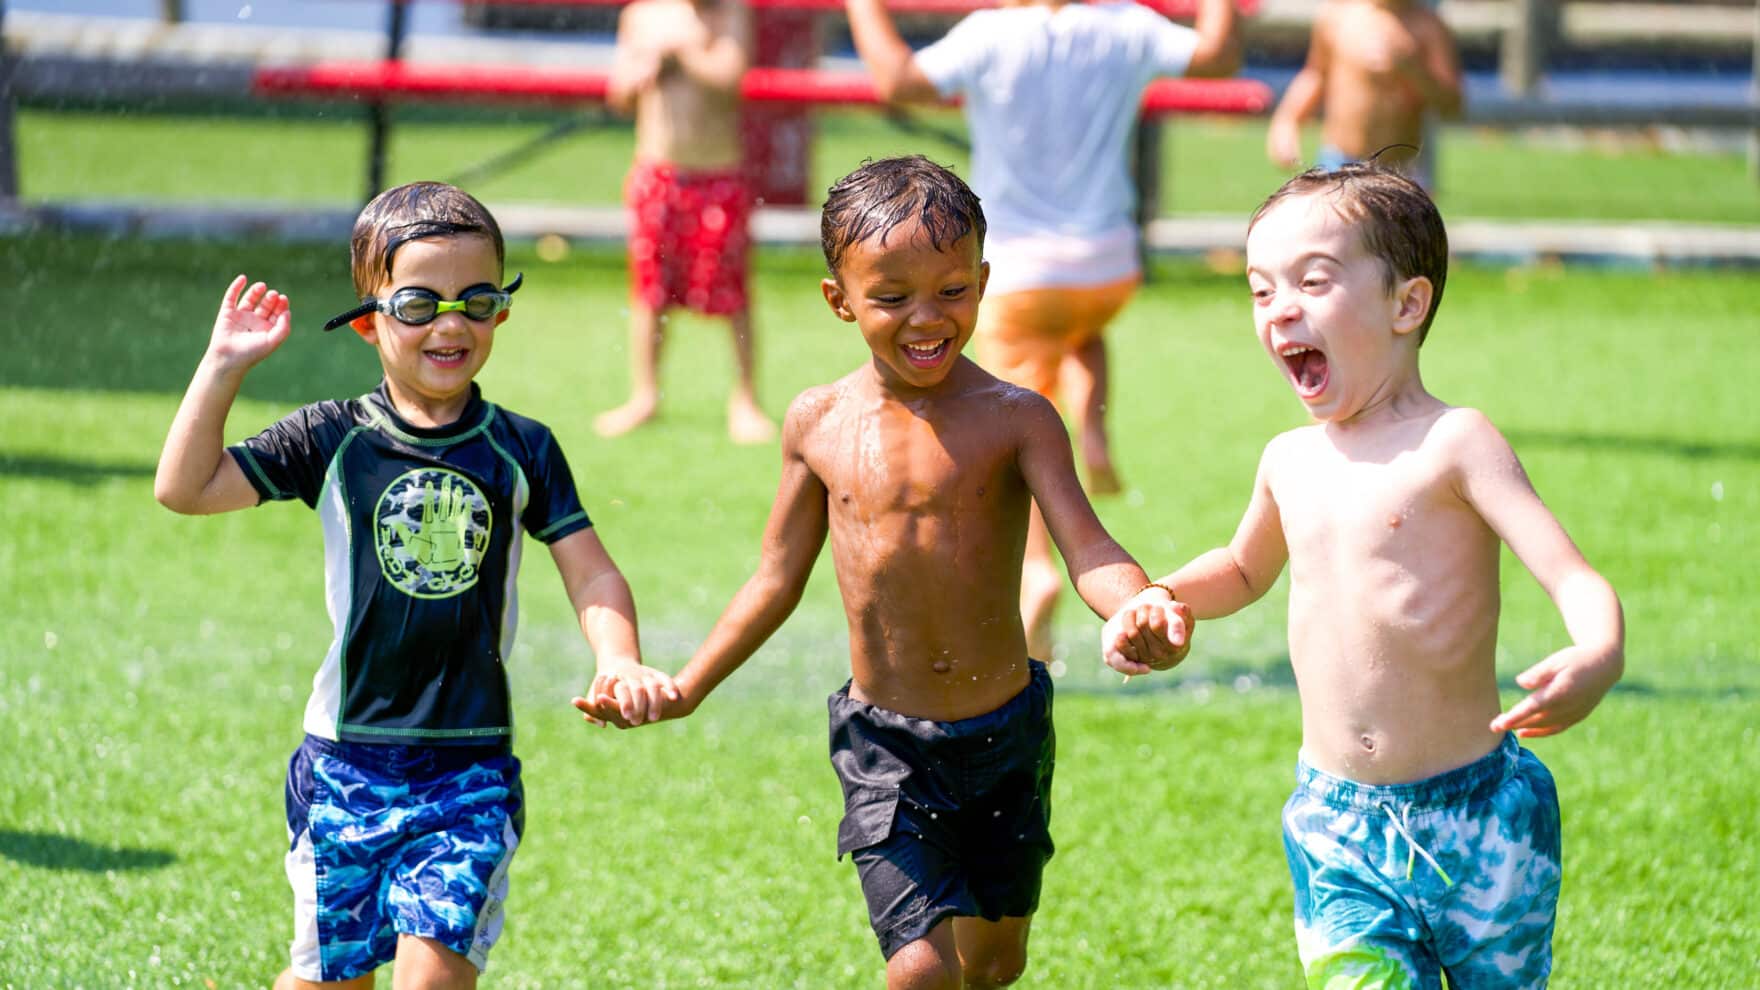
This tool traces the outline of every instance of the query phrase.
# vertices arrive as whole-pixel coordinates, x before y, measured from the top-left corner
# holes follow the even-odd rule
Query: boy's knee
[[[887,990],[961,990],[962,982],[957,958],[950,952],[942,952],[926,938],[911,943],[898,951],[887,963]]]
[[[1025,970],[1027,961],[1024,949],[1008,951],[972,962],[964,972],[966,990],[984,990],[995,987],[1005,987],[1019,980]]]

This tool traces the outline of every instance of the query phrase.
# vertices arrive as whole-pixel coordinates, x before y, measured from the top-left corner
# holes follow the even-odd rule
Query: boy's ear
[[[376,330],[375,315],[370,313],[351,320],[349,325],[362,339],[371,344],[376,344]]]
[[[495,315],[495,326],[498,327],[504,323],[510,317],[511,313],[510,309],[504,309]]]
[[[988,278],[990,273],[990,264],[986,259],[980,262],[980,274],[978,290],[978,296],[980,300],[983,298],[987,285]]]
[[[822,293],[831,309],[840,319],[846,322],[856,322],[856,316],[849,306],[847,296],[843,288],[835,278],[828,277],[821,280]]]
[[[1396,310],[1393,325],[1394,333],[1402,335],[1410,333],[1421,327],[1430,311],[1433,295],[1433,284],[1426,276],[1416,276],[1399,284],[1395,291]]]

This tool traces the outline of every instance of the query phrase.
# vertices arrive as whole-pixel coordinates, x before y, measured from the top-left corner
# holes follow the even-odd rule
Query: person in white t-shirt
[[[1222,77],[1238,72],[1241,60],[1233,0],[1199,0],[1194,29],[1182,26],[1135,2],[1025,2],[972,12],[938,41],[916,53],[902,40],[882,0],[846,0],[852,39],[882,98],[890,101],[962,99],[972,142],[972,186],[981,198],[989,226],[986,253],[992,271],[976,330],[980,363],[1000,377],[1058,400],[1060,387],[1075,423],[1089,488],[1096,495],[1119,491],[1105,428],[1107,369],[1102,330],[1131,297],[1141,277],[1130,149],[1143,89],[1159,76]],[[1063,584],[1042,519],[1035,508],[1023,572],[1021,604],[1030,655],[1049,660],[1051,616]]]

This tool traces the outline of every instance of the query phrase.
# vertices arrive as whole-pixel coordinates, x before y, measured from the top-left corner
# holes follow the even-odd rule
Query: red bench
[[[371,145],[367,181],[369,198],[382,186],[390,103],[403,101],[518,102],[562,105],[603,102],[608,82],[605,70],[499,64],[428,64],[400,59],[410,0],[389,0],[386,58],[378,61],[332,61],[258,69],[253,78],[253,91],[268,97],[357,100],[370,107]],[[746,0],[754,9],[755,53],[741,90],[748,105],[743,126],[746,158],[759,195],[771,203],[805,202],[806,174],[805,150],[811,142],[810,107],[817,105],[873,105],[881,103],[865,75],[811,69],[818,56],[816,20],[822,15],[844,10],[843,0]],[[1149,119],[1172,113],[1253,114],[1268,110],[1274,98],[1268,86],[1249,80],[1159,80],[1146,90],[1142,110]],[[889,0],[888,7],[898,13],[955,16],[995,4],[993,0]],[[1152,209],[1155,195],[1152,161],[1158,154],[1158,130],[1150,119],[1143,129],[1138,165],[1143,207]],[[534,6],[615,6],[627,0],[488,0],[498,4]],[[1172,18],[1195,15],[1196,0],[1138,0]],[[1245,13],[1256,8],[1258,0],[1235,0]]]
[[[532,102],[556,104],[603,101],[609,76],[605,70],[474,64],[424,64],[398,60],[321,62],[308,65],[260,68],[254,75],[253,90],[264,96],[377,100],[423,100],[481,102]],[[749,102],[832,105],[874,105],[882,103],[866,73],[766,67],[753,67],[742,80],[742,97]],[[1265,84],[1245,79],[1203,80],[1164,79],[1152,83],[1144,93],[1143,110],[1146,115],[1181,113],[1255,114],[1268,110],[1274,96]]]
[[[998,0],[888,0],[887,8],[896,14],[962,15],[982,8],[1000,6]],[[747,6],[756,10],[796,10],[840,13],[845,9],[843,0],[747,0]],[[1173,19],[1189,19],[1195,16],[1197,9],[1196,0],[1138,0],[1136,1]],[[494,4],[510,6],[621,6],[628,0],[489,0]],[[1242,15],[1251,15],[1257,11],[1259,0],[1238,0],[1236,7]],[[393,4],[406,5],[419,0],[390,0]]]

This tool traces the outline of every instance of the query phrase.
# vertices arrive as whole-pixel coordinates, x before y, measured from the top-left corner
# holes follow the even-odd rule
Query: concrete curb
[[[1656,221],[1601,223],[1558,221],[1512,221],[1466,218],[1449,221],[1450,246],[1456,256],[1495,263],[1520,264],[1547,261],[1632,265],[1760,267],[1760,226],[1685,224]],[[35,231],[56,231],[143,238],[265,239],[296,242],[344,242],[356,211],[337,207],[271,207],[211,204],[81,201],[14,204],[0,209],[0,233],[15,235]],[[492,202],[488,204],[510,239],[526,242],[549,234],[584,243],[622,244],[626,236],[624,211],[617,207],[568,207],[545,204]],[[1244,245],[1245,216],[1174,216],[1150,222],[1146,236],[1152,254],[1197,255],[1240,251]],[[758,244],[809,247],[819,242],[818,212],[808,208],[767,207],[756,210],[751,231]]]

